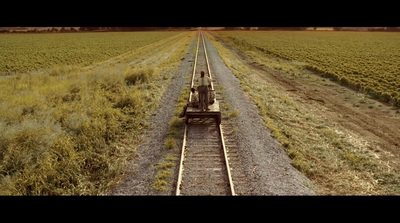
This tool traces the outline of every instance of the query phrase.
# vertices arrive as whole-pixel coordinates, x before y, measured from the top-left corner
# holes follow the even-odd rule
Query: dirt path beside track
[[[262,74],[263,78],[267,78],[269,82],[273,82],[293,98],[318,116],[322,117],[350,134],[354,135],[354,140],[363,145],[365,149],[369,150],[379,156],[382,161],[391,163],[393,169],[400,169],[400,114],[399,109],[387,104],[371,99],[344,86],[341,86],[323,77],[314,76],[314,82],[307,79],[301,78],[293,80],[289,80],[271,71],[253,64],[250,64],[253,68]]]

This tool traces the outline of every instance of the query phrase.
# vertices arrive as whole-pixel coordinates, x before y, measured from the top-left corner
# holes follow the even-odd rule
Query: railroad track
[[[228,195],[238,195],[235,188],[236,184],[243,188],[248,188],[249,184],[241,167],[237,144],[230,133],[224,136],[224,129],[222,125],[216,118],[207,117],[192,118],[186,122],[185,126],[177,184],[176,185],[176,195],[215,195],[219,196]],[[198,36],[195,60],[194,61],[193,72],[190,86],[194,87],[194,82],[200,74],[200,71],[205,71],[207,75],[212,78],[212,88],[218,85],[216,79],[213,78],[208,59],[206,46],[204,38],[204,34],[200,31]],[[216,90],[216,100],[223,100],[220,94]],[[241,194],[251,194],[245,190],[241,189]],[[227,128],[229,133],[233,127],[228,124]],[[231,167],[230,160],[234,164],[234,168]],[[228,146],[224,143],[228,140]]]

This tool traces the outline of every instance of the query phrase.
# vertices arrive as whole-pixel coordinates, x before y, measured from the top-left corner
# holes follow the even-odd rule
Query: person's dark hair
[[[194,93],[195,92],[195,88],[191,88],[191,92]]]
[[[201,71],[201,77],[204,77],[205,74],[204,71]]]

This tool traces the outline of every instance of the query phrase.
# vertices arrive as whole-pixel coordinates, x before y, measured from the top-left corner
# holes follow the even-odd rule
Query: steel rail
[[[225,145],[223,133],[221,124],[219,124],[219,132],[222,144],[222,147],[224,155],[227,171],[229,182],[231,193],[232,195],[236,195],[235,192],[233,181],[231,175],[231,171],[229,163],[229,159],[227,154],[227,150]],[[210,78],[212,79],[211,71],[207,54],[206,46],[204,37],[202,38],[203,44],[203,45],[206,61],[207,66],[209,75]],[[213,86],[212,84],[212,88],[213,90]],[[203,36],[203,33],[202,34]]]
[[[203,32],[201,35],[202,35],[202,39],[204,52],[206,60],[207,68],[208,72],[208,76],[212,79],[211,70],[209,64],[209,62],[206,48],[205,41],[203,36]],[[211,89],[214,89],[213,84],[212,82],[211,85]]]
[[[182,147],[181,152],[181,156],[179,170],[176,192],[176,195],[179,196],[180,194],[181,185],[182,181],[183,164],[184,158],[186,145],[187,129],[187,124],[185,124],[184,134]]]
[[[181,155],[180,162],[178,177],[176,192],[177,197],[179,195],[180,195],[181,184],[182,182],[183,164],[184,159],[185,155],[187,132],[187,124],[185,123],[184,135],[183,140],[181,151]],[[200,37],[198,37],[195,56],[193,69],[191,83],[191,89],[194,85],[194,80],[197,62],[198,52],[199,43]],[[190,90],[188,101],[189,103],[191,98],[192,92]]]

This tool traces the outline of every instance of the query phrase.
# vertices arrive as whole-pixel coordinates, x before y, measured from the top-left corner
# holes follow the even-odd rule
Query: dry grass
[[[139,101],[132,103],[124,109],[117,105],[126,97],[141,98],[140,93],[137,89],[128,87],[123,81],[123,76],[104,74],[81,74],[70,73],[60,76],[38,75],[30,80],[27,76],[5,80],[3,82],[12,82],[9,90],[5,85],[1,92],[2,104],[0,110],[1,124],[4,130],[1,134],[1,168],[2,180],[0,190],[0,194],[19,194],[23,195],[44,194],[56,195],[61,194],[102,194],[108,183],[104,179],[111,180],[122,166],[121,160],[114,144],[123,134],[127,129],[135,129],[137,125],[146,125],[139,116],[133,117],[129,114],[144,103]],[[10,90],[14,90],[14,94],[7,94]],[[34,82],[30,88],[28,81]]]

